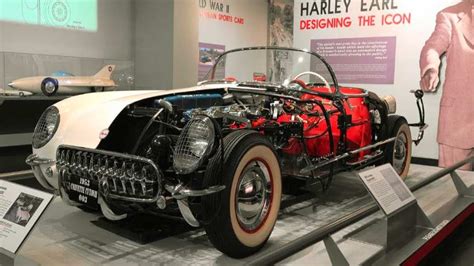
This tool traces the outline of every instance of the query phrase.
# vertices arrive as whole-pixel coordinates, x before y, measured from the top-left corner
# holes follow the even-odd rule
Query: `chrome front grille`
[[[58,148],[57,153],[57,166],[61,180],[61,184],[64,188],[69,189],[71,176],[84,178],[98,183],[100,194],[106,197],[136,202],[155,202],[161,192],[161,182],[162,176],[161,172],[155,164],[149,159],[132,155],[72,146],[67,146],[63,145]]]

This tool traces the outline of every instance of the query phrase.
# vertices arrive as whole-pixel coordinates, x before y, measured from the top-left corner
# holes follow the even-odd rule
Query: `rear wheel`
[[[95,87],[93,88],[95,92],[104,92],[105,91],[105,87]]]
[[[412,143],[411,134],[410,129],[406,120],[400,117],[389,117],[387,123],[389,126],[389,138],[395,137],[395,142],[389,143],[386,147],[385,154],[386,162],[390,163],[403,180],[407,177],[411,161]]]
[[[260,250],[268,240],[276,221],[279,210],[281,197],[281,176],[279,162],[270,142],[264,136],[252,131],[238,131],[228,135],[224,139],[224,155],[222,159],[220,152],[210,162],[204,182],[205,187],[217,184],[224,184],[227,188],[220,193],[214,194],[203,198],[203,205],[207,218],[211,221],[204,226],[210,242],[219,250],[231,257],[238,258],[246,257]],[[220,164],[223,160],[223,167],[221,172]]]
[[[57,80],[53,78],[49,78],[49,77],[43,80],[41,84],[41,89],[44,95],[50,97],[50,96],[54,96],[57,93],[59,85]]]

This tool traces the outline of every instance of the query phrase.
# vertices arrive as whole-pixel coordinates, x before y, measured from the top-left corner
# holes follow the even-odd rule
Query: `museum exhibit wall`
[[[416,1],[404,0],[376,1],[342,1],[328,0],[326,7],[322,9],[321,1],[303,0],[273,0],[270,9],[270,18],[276,17],[270,27],[270,42],[279,45],[288,45],[300,48],[310,49],[321,53],[333,66],[341,84],[366,88],[382,95],[394,95],[397,99],[399,114],[406,116],[409,122],[418,122],[418,116],[414,96],[408,92],[419,88],[420,73],[419,62],[421,49],[435,28],[436,15],[439,11],[460,1],[448,0],[442,1],[420,0]],[[424,138],[420,145],[414,148],[413,156],[434,159],[438,159],[438,147],[436,140],[440,100],[444,78],[444,69],[440,69],[441,82],[436,93],[428,93],[424,98],[426,109],[426,121],[429,125]],[[285,4],[293,6],[294,21],[292,32],[280,23],[286,19],[282,11]],[[416,129],[412,129],[413,138],[417,133]],[[345,3],[350,3],[346,9]]]
[[[194,86],[197,81],[197,65],[193,62],[197,62],[198,54],[197,46],[198,40],[198,15],[197,8],[199,2],[186,0],[138,0],[133,1],[134,9],[134,41],[135,69],[135,89],[167,89]]]
[[[198,78],[202,80],[214,61],[215,57],[225,51],[237,48],[256,46],[267,46],[268,37],[268,0],[223,0],[219,1],[203,0],[198,0],[199,4],[199,44],[200,54],[199,73]],[[266,62],[256,62],[254,63],[264,65]],[[201,62],[209,60],[208,62]]]

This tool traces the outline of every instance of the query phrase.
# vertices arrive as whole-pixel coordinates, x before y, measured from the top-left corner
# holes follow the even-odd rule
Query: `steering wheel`
[[[332,89],[331,89],[329,84],[327,80],[321,75],[315,72],[309,71],[305,71],[307,72],[303,72],[297,75],[293,78],[293,81],[299,81],[299,79],[301,76],[308,75],[312,75],[320,79],[324,84],[327,89],[328,89],[329,93],[332,93]],[[306,90],[307,85],[303,86]],[[300,85],[302,84],[300,82],[296,82]]]

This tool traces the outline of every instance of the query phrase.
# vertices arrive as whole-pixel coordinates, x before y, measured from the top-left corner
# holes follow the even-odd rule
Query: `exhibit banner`
[[[19,248],[39,219],[53,198],[52,194],[26,187],[13,183],[5,181],[0,181],[0,247],[15,254]]]
[[[413,95],[409,92],[420,88],[422,52],[426,42],[435,30],[438,13],[447,9],[451,12],[458,12],[461,0],[445,0],[441,1],[423,0],[412,1],[404,0],[294,0],[293,47],[307,49],[321,54],[330,64],[334,70],[339,82],[344,85],[364,88],[380,95],[392,95],[398,100],[397,113],[406,117],[409,122],[413,123],[418,121],[418,115]],[[445,70],[446,64],[442,63],[439,73],[441,81],[436,91],[425,95],[426,122],[430,127],[425,133],[424,140],[413,151],[413,156],[438,159],[438,146],[433,144],[437,142],[437,131],[441,96],[445,79]],[[446,60],[440,53],[441,60]],[[412,135],[418,134],[413,129]]]

